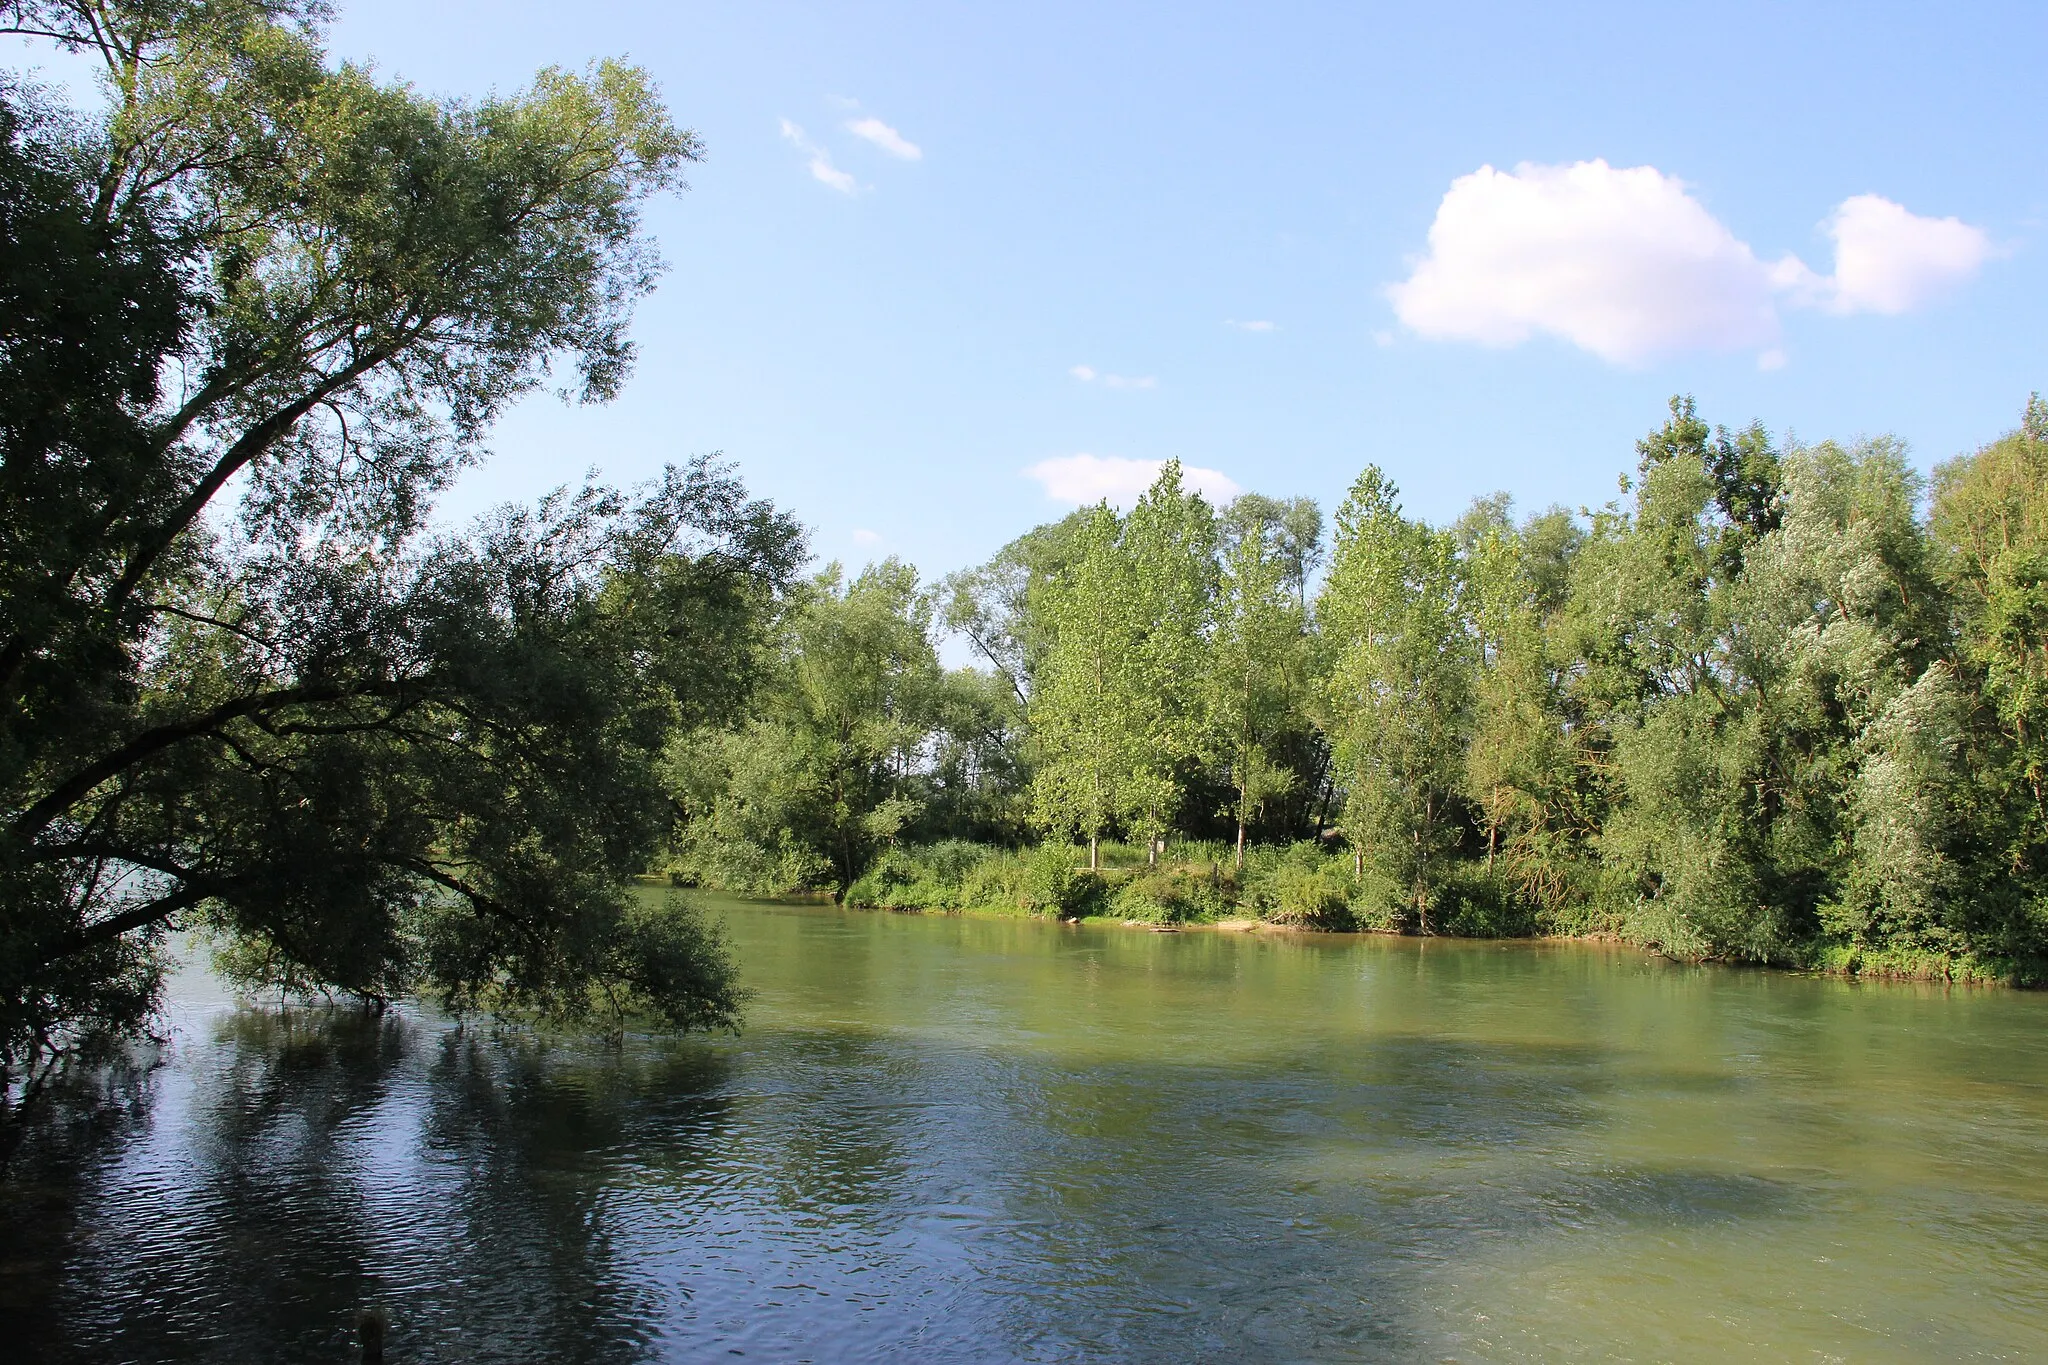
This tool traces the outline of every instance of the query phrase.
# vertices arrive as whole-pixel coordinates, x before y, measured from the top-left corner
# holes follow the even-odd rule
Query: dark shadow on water
[[[459,1032],[440,1021],[346,1010],[242,1010],[220,1016],[183,1065],[72,1087],[29,1116],[0,1190],[0,1217],[13,1232],[0,1251],[0,1290],[21,1359],[171,1361],[352,1360],[355,1316],[365,1305],[385,1309],[394,1323],[387,1360],[500,1360],[625,1361],[649,1359],[659,1305],[619,1259],[602,1212],[617,1153],[670,1143],[670,1132],[717,1132],[724,1059],[699,1045],[584,1048]]]

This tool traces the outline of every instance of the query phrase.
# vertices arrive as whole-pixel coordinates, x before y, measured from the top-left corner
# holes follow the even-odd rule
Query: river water
[[[390,1314],[390,1361],[1339,1360],[2048,1360],[2048,996],[1684,967],[1604,946],[1132,930],[725,903],[721,910],[756,995],[741,1037],[599,1045],[510,1037],[409,1009],[376,1021],[350,1012],[235,1009],[197,972],[181,977],[169,1060],[142,1079],[53,1105],[15,1150],[0,1196],[0,1354],[63,1361],[346,1361],[359,1306]]]

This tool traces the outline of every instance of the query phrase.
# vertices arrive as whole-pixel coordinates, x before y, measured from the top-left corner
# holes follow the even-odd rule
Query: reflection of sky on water
[[[742,1038],[602,1046],[458,1028],[427,1011],[234,1010],[204,973],[180,975],[169,1065],[51,1110],[14,1155],[0,1215],[28,1232],[4,1258],[3,1306],[43,1358],[222,1361],[347,1358],[349,1323],[365,1302],[391,1311],[393,1361],[798,1359],[1357,1358],[1698,1355],[1720,1348],[1892,1358],[2048,1349],[2048,1250],[2037,1232],[2048,1171],[2048,1065],[2023,1046],[2048,1019],[2039,996],[1863,988],[1754,973],[1692,972],[1613,952],[1514,946],[1150,935],[811,911],[735,911],[731,926],[760,998]]]

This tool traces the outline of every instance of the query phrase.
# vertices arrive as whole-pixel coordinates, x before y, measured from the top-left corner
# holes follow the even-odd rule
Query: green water
[[[9,1164],[0,1308],[34,1358],[65,1360],[343,1360],[358,1305],[389,1311],[393,1361],[884,1360],[2048,1360],[2048,996],[1687,968],[1600,946],[1211,934],[732,905],[724,914],[757,997],[739,1039],[539,1046],[408,1011],[396,1018],[231,1009],[187,977],[170,1062],[140,1083],[65,1102],[25,1138]]]

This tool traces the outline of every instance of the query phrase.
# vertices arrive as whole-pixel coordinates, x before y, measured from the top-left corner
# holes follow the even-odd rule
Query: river
[[[359,1305],[390,1314],[390,1361],[1341,1360],[2048,1360],[2048,995],[1687,967],[1603,945],[1185,932],[718,903],[755,994],[741,1036],[603,1045],[502,1035],[409,1007],[376,1020],[349,1011],[237,1009],[198,971],[179,977],[167,1062],[142,1078],[52,1106],[16,1149],[0,1196],[0,1306],[17,1360],[346,1361]]]

